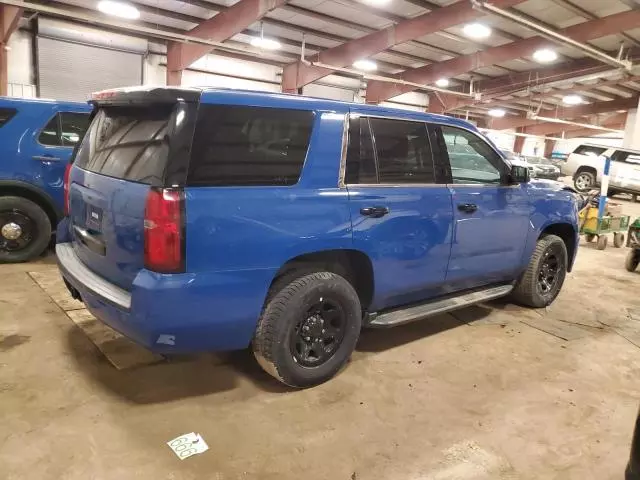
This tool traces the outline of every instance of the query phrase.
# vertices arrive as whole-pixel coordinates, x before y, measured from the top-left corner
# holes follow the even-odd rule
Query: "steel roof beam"
[[[549,40],[539,36],[529,38],[503,45],[494,47],[472,54],[462,56],[443,62],[405,71],[399,76],[404,80],[416,83],[432,84],[440,77],[450,78],[475,69],[511,60],[532,54],[538,49],[549,45]],[[581,42],[636,28],[640,23],[640,10],[636,11],[628,11],[585,22],[560,30],[561,33]],[[387,84],[379,82],[370,82],[367,91],[367,103],[379,103],[398,95],[412,91],[410,86]]]
[[[201,23],[187,33],[191,36],[203,38],[217,42],[222,42],[245,30],[252,24],[259,20],[272,10],[284,4],[287,0],[241,0],[224,11]],[[210,46],[170,42],[167,51],[167,85],[180,85],[182,72],[185,68],[190,66],[196,61],[213,50]]]
[[[619,99],[607,102],[596,102],[591,104],[580,106],[564,107],[558,108],[555,117],[563,120],[596,114],[612,112],[620,110],[628,110],[638,106],[638,96],[627,99]],[[519,117],[513,117],[497,119],[493,119],[491,123],[491,128],[498,130],[530,126],[544,123],[524,115]]]
[[[389,49],[396,45],[408,42],[425,35],[436,32],[481,16],[472,6],[470,2],[463,0],[448,6],[404,21],[398,24],[345,43],[314,56],[308,60],[338,67],[350,66],[356,60],[366,58]],[[285,67],[283,78],[283,91],[296,93],[301,87],[332,73],[332,69],[310,66],[300,61]],[[494,0],[496,4],[507,7],[522,3],[523,0]]]

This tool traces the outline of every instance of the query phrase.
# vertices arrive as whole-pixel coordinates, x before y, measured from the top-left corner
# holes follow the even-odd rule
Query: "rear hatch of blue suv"
[[[163,344],[169,351],[175,343],[176,329],[163,323],[163,319],[179,318],[181,297],[177,294],[181,281],[188,282],[188,278],[166,276],[184,272],[184,192],[171,185],[183,185],[186,172],[184,163],[188,158],[200,92],[196,90],[139,90],[123,92],[112,91],[95,94],[93,102],[96,107],[92,121],[65,179],[66,200],[68,204],[68,215],[59,226],[56,251],[64,278],[75,295],[80,296],[94,314],[117,330],[146,346],[162,350]],[[145,320],[152,317],[157,320],[150,329]]]

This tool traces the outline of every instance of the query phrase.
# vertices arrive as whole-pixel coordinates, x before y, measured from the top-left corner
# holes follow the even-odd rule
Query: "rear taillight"
[[[69,215],[69,209],[70,201],[69,197],[70,193],[70,172],[72,167],[72,163],[68,163],[65,168],[64,177],[64,215],[67,216]]]
[[[184,217],[184,198],[182,190],[174,189],[165,189],[151,188],[146,199],[144,223],[144,260],[146,269],[161,273],[177,273],[184,272],[185,266],[183,221]]]

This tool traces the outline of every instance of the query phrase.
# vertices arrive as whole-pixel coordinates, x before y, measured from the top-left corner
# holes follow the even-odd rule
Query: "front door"
[[[350,119],[345,179],[349,194],[353,232],[354,248],[366,253],[372,261],[375,281],[372,311],[421,301],[442,293],[449,257],[453,216],[450,192],[445,184],[438,184],[426,124],[422,122],[368,117],[355,114]]]
[[[434,130],[440,141],[436,155],[439,163],[450,165],[450,188],[452,199],[454,219],[454,233],[446,280],[453,290],[461,290],[513,279],[522,266],[524,250],[529,226],[530,212],[527,191],[520,185],[504,185],[508,166],[490,144],[474,132],[457,127],[431,125],[430,129]]]

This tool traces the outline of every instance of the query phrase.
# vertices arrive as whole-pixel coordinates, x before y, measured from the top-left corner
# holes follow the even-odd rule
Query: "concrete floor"
[[[247,351],[219,357],[208,355],[117,371],[27,273],[53,269],[51,257],[26,265],[0,266],[0,476],[4,479],[247,479],[474,479],[621,479],[640,393],[640,275],[624,271],[625,249],[596,250],[590,245],[582,245],[574,273],[568,277],[560,297],[548,310],[532,311],[501,302],[465,310],[386,331],[364,331],[351,364],[331,382],[307,391],[289,391],[261,371]],[[181,462],[165,444],[169,439],[193,431],[201,433],[211,449]],[[628,213],[640,216],[640,204],[624,203]]]

